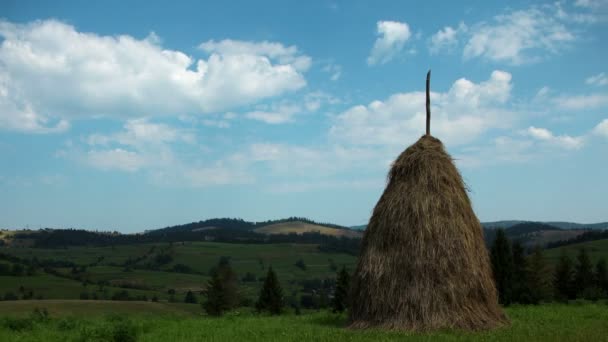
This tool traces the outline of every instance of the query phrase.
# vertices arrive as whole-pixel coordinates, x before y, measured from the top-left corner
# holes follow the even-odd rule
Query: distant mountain
[[[592,223],[587,224],[570,222],[554,221],[539,222],[519,220],[504,220],[500,221],[483,222],[481,223],[484,228],[509,228],[516,225],[524,223],[539,223],[555,227],[555,228],[571,230],[569,229],[608,229],[608,222]],[[359,230],[365,230],[367,225],[359,225],[355,226],[352,226],[349,228]]]
[[[323,235],[326,235],[340,237],[344,236],[345,237],[357,238],[362,236],[362,232],[358,230],[330,227],[321,224],[315,224],[299,221],[289,221],[287,222],[275,223],[254,229],[255,233],[270,234],[292,234],[290,233],[300,234],[313,232],[317,232]]]
[[[146,231],[145,234],[150,235],[159,235],[171,233],[199,232],[215,230],[225,230],[256,233],[268,235],[283,234],[288,234],[292,233],[299,234],[317,232],[323,235],[354,237],[361,237],[361,232],[349,228],[329,223],[320,223],[306,218],[298,217],[290,217],[284,219],[272,220],[257,222],[251,222],[240,219],[228,218],[218,218],[167,227],[159,229]]]

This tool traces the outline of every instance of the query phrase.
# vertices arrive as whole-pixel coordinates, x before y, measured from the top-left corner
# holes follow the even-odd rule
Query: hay
[[[360,256],[352,285],[352,308],[350,312],[350,328],[376,327],[397,330],[426,331],[447,328],[474,330],[490,329],[506,324],[508,320],[498,304],[497,293],[492,276],[488,253],[484,244],[482,227],[474,213],[461,176],[439,140],[426,134],[401,154],[394,163],[389,173],[387,186],[376,206],[363,238]]]

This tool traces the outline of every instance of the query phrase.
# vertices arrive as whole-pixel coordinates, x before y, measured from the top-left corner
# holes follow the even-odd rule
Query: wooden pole
[[[429,70],[427,74],[426,83],[426,135],[430,137],[430,120],[431,116],[430,103],[430,82],[431,70]]]

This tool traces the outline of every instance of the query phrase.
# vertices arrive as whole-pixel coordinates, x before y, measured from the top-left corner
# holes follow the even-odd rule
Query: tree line
[[[236,272],[232,269],[229,258],[221,258],[217,266],[213,269],[211,278],[206,285],[206,289],[202,292],[204,299],[201,304],[206,313],[213,316],[220,316],[229,311],[243,305],[239,292],[238,285],[238,278]],[[258,313],[267,313],[273,315],[280,315],[285,311],[287,304],[291,304],[297,315],[301,312],[299,303],[288,303],[284,295],[282,287],[276,273],[270,265],[263,281],[257,300],[254,305]],[[334,312],[343,312],[348,308],[350,275],[344,266],[337,274],[335,290],[331,294],[331,298],[329,304]],[[193,293],[189,291],[184,299],[185,302],[193,303],[197,301]]]
[[[608,277],[606,259],[600,259],[594,266],[585,248],[579,249],[577,257],[574,261],[563,251],[555,267],[551,267],[544,258],[542,247],[537,246],[527,256],[522,245],[517,241],[511,243],[502,229],[498,229],[490,253],[492,269],[498,292],[500,304],[507,305],[515,303],[526,304],[537,304],[541,302],[555,300],[563,301],[567,300],[580,299],[596,300],[602,298],[608,298]]]

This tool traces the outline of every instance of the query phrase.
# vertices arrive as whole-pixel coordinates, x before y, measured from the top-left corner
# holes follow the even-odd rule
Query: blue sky
[[[365,224],[384,187],[391,161],[424,133],[424,82],[427,69],[432,68],[433,134],[443,141],[469,185],[475,211],[481,220],[519,219],[591,222],[607,220],[608,120],[608,0],[579,0],[552,2],[461,2],[427,1],[424,5],[404,2],[333,1],[153,2],[144,1],[64,2],[2,1],[0,10],[0,228],[74,227],[131,232],[215,217],[238,217],[256,221],[297,215],[345,225]]]

